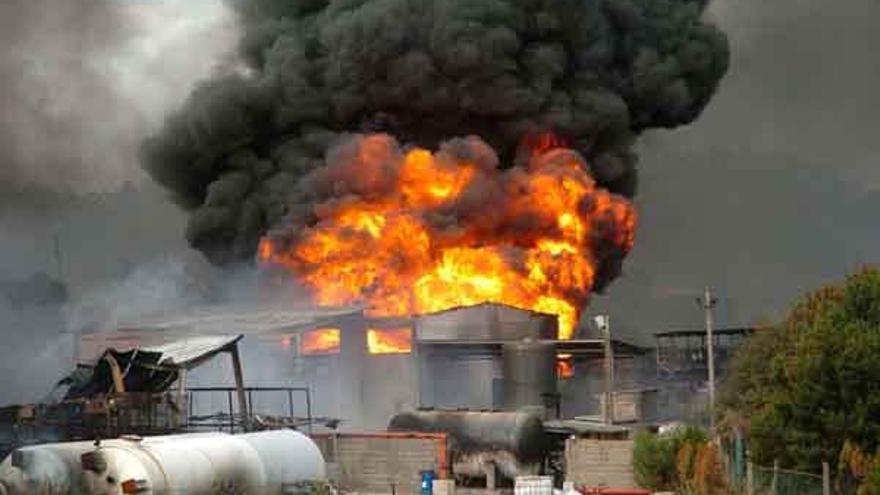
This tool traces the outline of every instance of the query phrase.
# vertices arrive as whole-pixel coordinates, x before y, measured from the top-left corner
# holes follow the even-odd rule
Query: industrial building
[[[524,406],[544,406],[547,419],[600,415],[602,400],[604,339],[556,340],[556,317],[497,304],[484,304],[406,318],[383,318],[368,315],[362,307],[203,314],[141,322],[114,331],[81,335],[76,358],[81,362],[90,362],[107,348],[130,348],[161,343],[195,335],[244,335],[240,344],[246,383],[250,386],[296,386],[310,389],[314,415],[340,419],[342,429],[359,431],[384,427],[395,414],[418,409],[515,410]],[[616,339],[612,341],[616,386],[621,402],[636,404],[642,397],[632,389],[645,362],[653,360],[647,350]],[[188,377],[189,386],[216,385],[219,378],[230,384],[234,376],[227,361],[219,361]],[[619,421],[641,421],[653,419],[632,405],[621,407]]]

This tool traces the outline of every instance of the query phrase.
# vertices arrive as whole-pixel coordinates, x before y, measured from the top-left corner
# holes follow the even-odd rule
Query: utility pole
[[[714,428],[715,398],[715,382],[714,349],[713,326],[712,310],[717,301],[712,296],[709,287],[706,287],[702,298],[697,300],[704,310],[706,337],[706,347],[707,357],[708,379],[709,409],[709,420],[710,428]]]
[[[614,359],[610,327],[610,319],[608,315],[600,315],[593,318],[599,328],[603,338],[604,350],[604,357],[603,361],[604,367],[604,406],[602,414],[604,423],[610,425],[614,423],[614,402],[613,398],[614,382]]]
[[[62,252],[60,236],[57,232],[53,234],[53,251],[54,259],[56,267],[56,276],[59,281],[62,282],[64,281],[64,277],[62,256]]]

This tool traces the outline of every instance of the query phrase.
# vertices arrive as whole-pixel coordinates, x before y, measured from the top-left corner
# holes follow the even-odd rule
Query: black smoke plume
[[[231,0],[246,30],[239,51],[246,68],[236,75],[209,80],[192,93],[182,109],[169,117],[161,132],[144,143],[141,152],[143,167],[191,212],[187,233],[188,241],[218,265],[253,259],[260,236],[289,217],[301,218],[313,199],[301,178],[321,165],[330,145],[348,133],[386,132],[405,142],[435,149],[441,141],[476,133],[497,150],[503,163],[513,164],[518,144],[530,133],[553,130],[586,158],[597,182],[615,192],[632,197],[636,188],[636,159],[631,147],[639,133],[653,127],[673,127],[694,121],[708,102],[728,66],[729,52],[726,36],[702,20],[705,0]]]

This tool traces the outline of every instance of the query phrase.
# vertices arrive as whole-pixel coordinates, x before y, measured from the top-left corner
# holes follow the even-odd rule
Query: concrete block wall
[[[566,440],[565,449],[565,460],[566,480],[574,483],[576,487],[636,488],[632,467],[633,440],[604,440],[575,438]]]
[[[369,494],[383,494],[412,495],[420,493],[420,471],[433,470],[438,478],[446,476],[448,465],[446,449],[446,436],[442,434],[381,433],[367,434],[346,433],[340,434],[314,435],[315,440],[324,455],[328,468],[328,476],[339,490]]]

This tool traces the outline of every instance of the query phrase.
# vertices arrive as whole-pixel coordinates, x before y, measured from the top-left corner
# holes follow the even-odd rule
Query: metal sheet
[[[552,338],[556,336],[556,316],[544,314],[495,303],[484,303],[478,305],[454,308],[449,310],[422,315],[417,318],[416,325],[417,338],[424,342],[447,341],[480,341]]]
[[[347,317],[356,317],[362,315],[363,307],[334,307],[299,309],[243,310],[235,310],[206,308],[189,313],[142,319],[123,323],[118,330],[124,332],[131,331],[180,332],[186,334],[254,334],[278,332],[313,326],[324,321]]]
[[[200,336],[176,340],[153,346],[142,347],[143,351],[161,354],[160,363],[164,365],[172,364],[187,368],[194,366],[212,357],[240,340],[243,335],[222,336]]]

